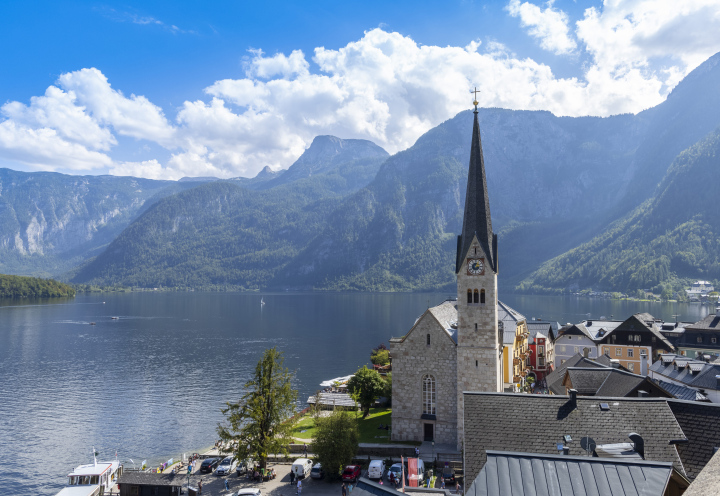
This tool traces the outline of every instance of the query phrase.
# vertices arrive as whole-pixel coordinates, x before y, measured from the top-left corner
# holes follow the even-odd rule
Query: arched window
[[[473,290],[469,289],[467,291],[467,302],[468,304],[472,303],[472,291]]]
[[[474,303],[478,303],[479,301],[479,296],[478,289],[475,289],[474,292]]]
[[[483,288],[480,293],[480,302],[481,304],[485,304],[486,300],[485,299],[485,291]]]
[[[436,415],[435,378],[431,375],[425,375],[422,379],[423,405],[423,414]]]
[[[431,341],[430,340],[430,335],[429,332],[426,336],[427,346],[430,346]]]

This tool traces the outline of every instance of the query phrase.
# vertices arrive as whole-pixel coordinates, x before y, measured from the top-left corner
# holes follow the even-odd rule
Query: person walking
[[[291,468],[290,475],[290,484],[293,485],[295,480],[295,475]]]
[[[347,496],[347,489],[345,484],[343,481],[341,489],[342,495],[343,496]]]
[[[445,490],[445,482],[444,478],[445,477],[441,478],[441,489]]]
[[[297,495],[300,496],[301,496],[302,490],[302,480],[298,478],[297,485]]]
[[[228,491],[229,491],[230,487],[229,489],[229,484],[227,479],[226,478],[224,482],[225,486],[225,490]]]

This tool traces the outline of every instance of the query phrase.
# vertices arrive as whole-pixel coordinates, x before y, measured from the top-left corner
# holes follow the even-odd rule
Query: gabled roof
[[[595,395],[599,389],[611,373],[613,369],[609,368],[568,367],[565,372],[565,377],[563,380],[563,386],[577,390],[578,394],[585,395]]]
[[[711,313],[701,320],[693,324],[684,327],[687,330],[699,330],[720,331],[720,317],[717,316],[716,313]]]
[[[677,450],[689,478],[694,479],[708,462],[714,454],[714,448],[720,447],[720,405],[711,403],[682,401],[678,400],[668,400],[668,404],[688,441],[687,443],[677,445]]]
[[[676,399],[691,401],[708,401],[707,397],[698,391],[689,387],[661,380],[652,380],[655,382],[662,388],[669,393]]]
[[[610,334],[641,332],[649,332],[659,341],[658,345],[662,345],[662,347],[669,351],[673,351],[675,348],[669,340],[663,335],[655,324],[655,320],[653,316],[647,313],[638,313],[633,315],[624,321],[614,329],[607,332],[602,337],[598,336],[597,341],[601,343],[608,343]]]
[[[542,495],[580,496],[595,495],[662,495],[667,487],[673,468],[671,463],[653,462],[638,460],[616,459],[511,452],[488,450],[486,463],[465,494],[469,496]]]
[[[559,338],[565,335],[581,335],[587,337],[592,340],[593,336],[589,333],[586,327],[582,324],[571,324],[561,327],[558,331],[558,338]]]
[[[496,238],[493,233],[492,229],[489,198],[488,194],[477,109],[475,110],[471,148],[462,232],[458,239],[458,250],[456,260],[456,274],[460,271],[463,262],[462,258],[467,254],[474,238],[476,237],[486,257],[486,261],[491,269],[497,273],[497,265]]]
[[[546,380],[548,387],[553,394],[565,394],[565,389],[562,385],[565,375],[566,369],[570,367],[587,367],[606,368],[610,366],[601,364],[578,353],[569,358],[561,365],[546,376]]]
[[[718,390],[716,375],[720,375],[720,363],[707,363],[703,361],[694,360],[681,355],[667,354],[663,354],[659,359],[650,366],[650,371],[660,375],[673,381],[677,381],[694,388]]]
[[[573,440],[565,443],[571,455],[585,454],[580,445],[581,438],[589,436],[599,445],[628,442],[630,433],[637,433],[643,438],[645,460],[671,462],[683,474],[683,465],[671,440],[683,439],[685,435],[668,404],[671,400],[660,398],[627,398],[577,397],[575,404],[566,396],[501,393],[485,393],[465,392],[464,397],[464,432],[465,472],[467,480],[474,480],[486,460],[486,450],[528,451],[538,453],[557,454],[557,443],[562,443],[566,434]],[[608,403],[609,409],[601,410],[600,403]]]

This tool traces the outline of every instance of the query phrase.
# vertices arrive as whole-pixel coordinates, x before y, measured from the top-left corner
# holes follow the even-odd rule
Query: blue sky
[[[171,2],[13,1],[0,3],[0,40],[5,48],[0,55],[0,166],[23,170],[49,170],[77,174],[115,174],[174,179],[184,176],[254,176],[262,167],[287,168],[319,133],[371,140],[393,153],[410,146],[424,132],[470,106],[469,87],[480,86],[482,106],[549,110],[559,115],[604,115],[639,111],[661,102],[683,76],[720,48],[720,0],[628,0],[539,2],[507,0],[503,1],[387,2]]]

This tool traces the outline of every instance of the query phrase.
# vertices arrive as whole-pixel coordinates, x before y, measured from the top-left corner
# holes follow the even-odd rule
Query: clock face
[[[484,261],[481,259],[468,259],[468,274],[475,275],[482,274],[484,270]]]

